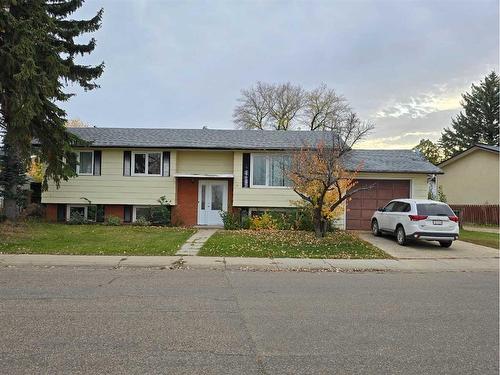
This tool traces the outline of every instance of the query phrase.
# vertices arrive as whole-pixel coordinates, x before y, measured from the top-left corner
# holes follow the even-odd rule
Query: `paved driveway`
[[[467,258],[498,258],[500,253],[498,250],[491,248],[462,241],[455,241],[450,248],[442,248],[438,242],[431,242],[423,241],[411,242],[406,246],[402,246],[398,245],[394,238],[390,236],[385,236],[375,237],[369,232],[359,232],[358,235],[366,241],[371,243],[396,258],[401,259],[415,259],[434,258],[438,259]]]

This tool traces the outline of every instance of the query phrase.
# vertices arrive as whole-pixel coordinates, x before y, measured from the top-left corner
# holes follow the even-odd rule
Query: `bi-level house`
[[[52,183],[42,196],[42,203],[47,204],[47,215],[50,220],[66,221],[74,210],[86,215],[89,202],[94,205],[104,205],[104,216],[119,216],[125,222],[131,222],[141,215],[141,210],[158,204],[158,197],[165,196],[172,206],[172,221],[181,225],[221,225],[220,213],[227,210],[252,212],[293,207],[293,202],[299,199],[290,187],[281,167],[283,158],[289,157],[290,153],[306,144],[315,145],[325,137],[321,132],[191,129],[96,128],[71,128],[71,132],[92,143],[90,147],[77,149],[79,161],[76,177],[62,183],[59,189]],[[439,169],[411,150],[354,150],[349,151],[346,167],[355,169],[362,165],[358,178],[361,184],[376,184],[374,188],[358,193],[344,208],[344,214],[339,221],[340,226],[347,229],[369,229],[369,220],[374,210],[395,198],[427,198],[427,175],[441,173]]]

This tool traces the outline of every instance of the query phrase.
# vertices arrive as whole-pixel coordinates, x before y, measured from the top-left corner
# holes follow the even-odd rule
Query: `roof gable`
[[[466,150],[461,152],[442,162],[437,166],[442,167],[443,167],[452,163],[476,151],[480,151],[497,153],[497,155],[500,151],[500,146],[495,145],[475,144]]]

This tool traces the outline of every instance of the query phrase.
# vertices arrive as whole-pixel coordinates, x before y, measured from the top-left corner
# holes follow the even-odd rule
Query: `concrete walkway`
[[[166,269],[202,269],[237,270],[289,271],[293,270],[306,271],[331,271],[335,272],[348,271],[395,271],[418,272],[469,271],[499,271],[499,258],[425,259],[332,259],[260,258],[240,258],[236,257],[226,258],[222,257],[178,256],[97,256],[59,255],[0,254],[0,267],[35,266],[49,267],[60,266],[100,268],[113,268],[144,267]]]
[[[203,244],[218,230],[214,228],[209,229],[198,229],[182,246],[176,254],[176,255],[180,255],[193,256],[197,255]]]

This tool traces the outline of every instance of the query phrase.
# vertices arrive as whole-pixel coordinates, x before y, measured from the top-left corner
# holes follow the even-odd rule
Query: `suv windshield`
[[[454,216],[455,214],[454,213],[449,206],[444,204],[430,203],[425,203],[423,204],[417,204],[417,211],[418,215],[435,216]]]

